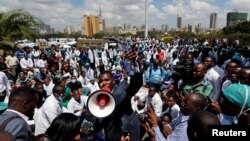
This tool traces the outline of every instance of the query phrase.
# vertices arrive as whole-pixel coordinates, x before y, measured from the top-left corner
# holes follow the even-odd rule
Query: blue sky
[[[103,12],[102,13],[103,17],[106,21],[107,26],[109,27],[126,24],[129,24],[133,26],[141,26],[144,22],[144,0],[1,0],[0,12],[3,12],[14,9],[23,9],[30,12],[36,17],[37,17],[57,30],[63,31],[66,25],[75,25],[83,26],[83,14],[90,14],[97,15],[99,12],[99,4]],[[149,28],[156,28],[160,29],[162,24],[168,24],[170,28],[176,28],[176,16],[177,14],[183,18],[182,25],[186,27],[189,23],[194,26],[199,22],[204,27],[208,27],[210,14],[213,12],[217,12],[217,28],[223,28],[226,24],[226,13],[234,11],[237,9],[238,12],[246,12],[250,15],[250,0],[148,0],[148,18]]]

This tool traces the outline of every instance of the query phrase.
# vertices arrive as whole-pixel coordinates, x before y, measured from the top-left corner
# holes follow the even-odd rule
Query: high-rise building
[[[195,31],[196,33],[200,33],[202,28],[201,25],[201,24],[202,23],[198,22],[196,28],[195,26]]]
[[[105,31],[106,31],[106,24],[105,19],[102,19],[102,28],[103,26],[102,30]]]
[[[66,27],[64,29],[64,33],[71,34],[75,31],[74,30],[72,26],[68,25],[66,25]]]
[[[92,36],[97,33],[101,31],[104,31],[105,29],[105,20],[103,19],[102,18],[101,8],[99,6],[99,14],[98,16],[90,15],[84,15],[84,27],[83,34],[88,36]]]
[[[163,32],[167,32],[168,30],[168,24],[162,24],[161,27],[161,31]]]
[[[161,31],[164,32],[165,30],[165,25],[163,23],[161,26]]]
[[[145,0],[145,28],[144,37],[145,39],[148,38],[148,0]]]
[[[165,32],[168,32],[168,27],[169,27],[167,23],[165,26]]]
[[[177,27],[179,28],[179,32],[182,26],[182,17],[179,17],[177,14]]]
[[[101,8],[99,5],[99,17],[98,15],[99,21],[99,27],[100,31],[104,31],[105,29],[105,19],[102,18],[102,15]]]
[[[210,28],[211,30],[215,30],[216,29],[217,21],[217,13],[211,13],[210,16]]]
[[[227,26],[232,26],[237,24],[241,22],[247,21],[248,13],[244,13],[234,12],[229,12],[231,13],[227,13]]]
[[[83,34],[88,36],[92,36],[100,31],[99,24],[99,20],[98,16],[88,15],[90,16],[84,15],[84,32]]]
[[[193,32],[193,28],[191,24],[188,24],[188,32],[191,32],[189,33]]]

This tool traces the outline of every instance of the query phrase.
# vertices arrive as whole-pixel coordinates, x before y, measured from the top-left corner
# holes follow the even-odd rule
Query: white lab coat
[[[78,102],[73,98],[71,98],[67,106],[67,109],[71,112],[75,114],[77,116],[81,116],[82,111],[81,113],[81,111],[75,112],[73,111],[81,110],[82,110],[82,109],[87,107],[87,102],[88,96],[81,96],[80,99],[81,99],[80,103]]]
[[[36,111],[34,115],[35,127],[35,135],[37,135],[45,133],[45,132],[52,122],[59,114],[63,113],[63,109],[60,105],[60,102],[56,99],[54,95],[53,94],[47,98],[41,108],[37,110]]]
[[[207,72],[204,77],[205,80],[207,80],[212,83],[213,87],[213,96],[212,94],[211,99],[218,100],[220,94],[221,88],[222,79],[221,79],[220,75],[214,68],[210,68]]]

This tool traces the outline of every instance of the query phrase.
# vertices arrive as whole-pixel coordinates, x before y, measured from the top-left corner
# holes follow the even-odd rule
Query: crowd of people
[[[33,140],[40,141],[85,141],[89,140],[108,141],[165,141],[191,141],[208,140],[209,133],[208,125],[250,125],[250,49],[246,47],[240,47],[237,43],[218,38],[212,41],[192,39],[188,40],[174,38],[171,43],[167,43],[160,39],[147,39],[120,37],[115,45],[107,43],[101,48],[94,46],[82,48],[73,47],[66,50],[62,50],[56,46],[49,48],[30,47],[18,48],[14,51],[8,51],[0,56],[0,100],[1,104],[0,125],[0,139],[3,138],[7,141],[29,141]],[[88,97],[97,90],[109,91],[114,97],[116,102],[115,109],[112,114],[104,118],[97,118],[90,113],[87,105]]]

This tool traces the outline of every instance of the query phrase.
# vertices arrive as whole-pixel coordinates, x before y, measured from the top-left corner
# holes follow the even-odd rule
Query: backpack
[[[4,131],[5,128],[10,121],[16,118],[20,118],[16,116],[14,117],[10,117],[5,120],[0,126],[0,131]]]
[[[153,67],[150,67],[149,73],[149,77],[151,75]],[[161,67],[160,66],[161,75],[162,77],[163,72],[163,68]]]

